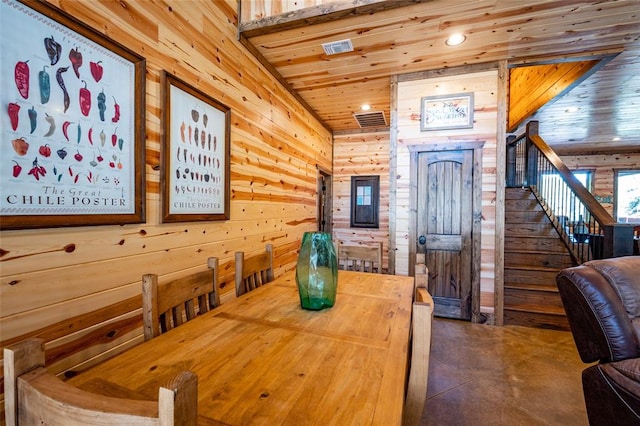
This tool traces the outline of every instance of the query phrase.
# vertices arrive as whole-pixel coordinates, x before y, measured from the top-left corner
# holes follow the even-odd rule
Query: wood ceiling
[[[539,110],[533,117],[540,121],[541,136],[558,152],[640,152],[640,0],[601,1],[437,0],[379,0],[268,2],[261,0],[241,0],[239,32],[241,38],[315,113],[334,133],[360,130],[353,114],[360,112],[360,104],[369,103],[374,111],[382,111],[388,121],[390,117],[390,76],[420,71],[433,70],[506,60],[512,66],[601,58],[613,54],[617,55],[586,79]],[[350,39],[355,51],[329,56],[325,55],[321,43]],[[461,45],[453,48],[445,44],[446,37],[455,32],[464,33],[468,39]],[[580,108],[574,112],[565,112],[573,107]]]

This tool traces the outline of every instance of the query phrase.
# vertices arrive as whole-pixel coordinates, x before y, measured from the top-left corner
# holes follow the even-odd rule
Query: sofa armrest
[[[583,362],[590,363],[595,361],[608,362],[621,360],[640,356],[640,349],[637,344],[631,320],[619,296],[606,279],[599,271],[587,265],[581,265],[576,267],[564,269],[557,277],[556,281],[563,304],[579,354]]]

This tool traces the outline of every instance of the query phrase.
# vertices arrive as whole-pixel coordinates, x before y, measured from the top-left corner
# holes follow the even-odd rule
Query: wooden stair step
[[[505,235],[512,237],[525,237],[532,236],[553,238],[558,238],[558,235],[554,228],[550,224],[530,223],[524,224],[505,224]]]
[[[505,268],[504,279],[505,284],[507,283],[512,286],[521,285],[530,285],[534,286],[543,285],[555,285],[556,277],[561,270],[555,268],[542,270],[538,269]]]
[[[563,313],[562,315],[553,313],[540,313],[507,309],[505,307],[504,312],[504,325],[512,325],[550,329],[562,331],[571,331],[565,315]]]
[[[523,253],[517,252],[505,252],[505,266],[519,266],[522,268],[541,266],[542,267],[551,268],[560,270],[568,267],[573,266],[573,259],[567,254],[552,253],[548,252],[542,253],[535,253],[527,252]]]
[[[515,209],[510,206],[509,211],[505,218],[505,223],[510,224],[519,224],[525,222],[547,222],[548,218],[544,211],[532,209],[533,210],[519,210]]]
[[[532,291],[547,292],[554,293],[558,293],[557,285],[555,285],[555,279],[553,284],[539,284],[523,283],[519,283],[505,282],[504,288],[505,290],[510,289],[514,289]]]
[[[548,267],[536,265],[525,265],[527,266],[519,265],[505,265],[505,270],[522,270],[534,272],[549,273],[554,273],[552,272],[559,273],[559,268]]]
[[[504,293],[504,308],[512,309],[515,307],[534,307],[536,308],[529,311],[538,312],[541,310],[545,313],[556,311],[559,308],[564,315],[564,311],[562,301],[558,292],[522,289],[518,288],[507,288]]]
[[[504,310],[510,310],[510,311],[530,313],[565,316],[565,312],[563,307],[551,306],[536,304],[520,304],[518,305],[509,305],[509,307],[505,306]]]

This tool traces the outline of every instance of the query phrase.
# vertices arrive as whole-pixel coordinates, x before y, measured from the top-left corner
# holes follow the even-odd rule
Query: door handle
[[[420,237],[419,235],[418,242],[420,245],[424,245],[426,242],[426,237],[423,235],[421,235]]]

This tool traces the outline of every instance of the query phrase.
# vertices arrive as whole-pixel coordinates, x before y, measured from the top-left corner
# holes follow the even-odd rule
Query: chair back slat
[[[377,243],[374,245],[347,245],[339,242],[338,247],[338,264],[340,269],[376,273],[382,273],[382,243]]]
[[[143,312],[145,341],[178,326],[202,313],[207,312],[219,305],[218,284],[218,258],[209,258],[208,263],[208,270],[202,271],[182,277],[161,282],[157,274],[144,274],[143,279]]]
[[[245,258],[244,252],[240,251],[235,253],[235,272],[236,296],[240,296],[261,286],[268,283],[274,279],[273,270],[273,248],[272,244],[267,244],[265,248],[265,252]]]

